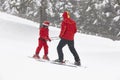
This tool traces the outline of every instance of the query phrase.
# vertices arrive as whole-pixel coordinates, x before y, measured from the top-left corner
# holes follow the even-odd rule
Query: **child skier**
[[[47,41],[51,41],[51,39],[49,37],[49,31],[48,27],[50,23],[49,21],[44,21],[42,25],[39,29],[39,36],[40,36],[38,40],[38,48],[37,46],[36,51],[34,55],[33,54],[33,58],[38,59],[40,59],[39,54],[40,51],[43,46],[44,49],[44,54],[43,59],[48,60],[49,60],[48,53],[48,48]]]

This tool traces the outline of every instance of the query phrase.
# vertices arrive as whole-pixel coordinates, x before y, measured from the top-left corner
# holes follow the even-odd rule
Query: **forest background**
[[[50,21],[52,26],[60,28],[60,23],[62,19],[61,14],[62,16],[63,11],[69,11],[71,18],[73,18],[77,23],[78,32],[87,34],[99,36],[108,38],[114,40],[120,40],[120,0],[0,0],[0,11],[3,12],[14,15],[31,20],[35,22],[37,22],[41,24],[44,20],[48,20]]]

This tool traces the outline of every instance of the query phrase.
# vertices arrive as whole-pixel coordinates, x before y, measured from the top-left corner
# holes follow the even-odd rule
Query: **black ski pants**
[[[76,62],[80,61],[80,60],[79,56],[74,47],[74,40],[69,40],[61,39],[57,47],[58,56],[60,61],[63,61],[64,55],[62,49],[65,45],[69,45],[68,46],[70,50],[73,55]]]

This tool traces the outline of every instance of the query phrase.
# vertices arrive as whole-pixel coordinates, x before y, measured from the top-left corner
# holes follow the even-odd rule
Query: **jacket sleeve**
[[[75,28],[75,34],[77,32],[77,28],[76,23],[74,24]]]
[[[49,29],[47,29],[45,41],[46,40],[52,41],[51,40],[49,36]]]
[[[47,29],[41,29],[40,38],[47,41],[47,40],[51,41],[51,39],[49,37],[49,30]]]
[[[61,27],[61,31],[59,37],[61,38],[64,34],[66,30],[66,26],[64,22],[62,22]]]
[[[41,28],[40,27],[39,32],[40,39],[44,39],[44,30],[45,29]]]

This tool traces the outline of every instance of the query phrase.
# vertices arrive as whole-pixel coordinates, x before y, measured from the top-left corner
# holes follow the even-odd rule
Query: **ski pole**
[[[59,37],[55,36],[56,37],[51,37],[51,40],[59,40]]]

